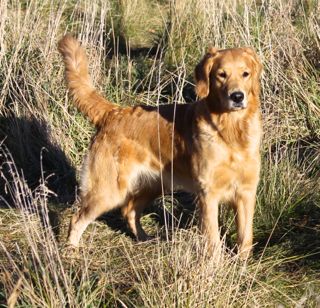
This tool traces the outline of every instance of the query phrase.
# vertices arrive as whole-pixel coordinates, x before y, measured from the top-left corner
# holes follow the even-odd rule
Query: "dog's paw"
[[[74,259],[78,257],[79,255],[79,247],[77,246],[72,245],[68,243],[66,243],[62,245],[59,250],[60,250],[60,254],[62,258],[67,259]]]

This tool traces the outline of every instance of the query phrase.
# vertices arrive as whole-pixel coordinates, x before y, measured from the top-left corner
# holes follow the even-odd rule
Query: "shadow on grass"
[[[267,221],[260,221],[255,240],[257,243],[255,251],[258,258],[267,244],[266,254],[273,254],[280,255],[284,257],[301,256],[301,259],[297,262],[293,261],[299,266],[307,265],[312,268],[316,269],[320,269],[320,194],[319,190],[320,186],[320,138],[315,133],[292,142],[285,141],[274,144],[271,148],[271,156],[266,155],[265,158],[274,161],[275,165],[281,159],[287,159],[291,157],[295,163],[294,167],[300,170],[301,174],[306,178],[309,185],[303,191],[301,199],[297,204],[284,210],[273,232],[271,223]],[[268,205],[265,206],[267,212]]]
[[[157,199],[145,209],[144,215],[150,215],[153,222],[158,225],[159,229],[163,231],[159,235],[162,239],[166,239],[165,232],[165,228],[169,229],[169,234],[172,228],[187,229],[197,223],[195,220],[195,209],[196,205],[194,196],[188,193],[178,191],[173,193],[173,202],[171,202],[171,197],[165,197],[166,210],[165,208],[164,210],[162,198]],[[103,221],[108,227],[117,232],[120,232],[135,239],[134,235],[130,231],[127,226],[126,222],[122,217],[121,210],[117,209],[109,212],[101,216],[98,220]]]
[[[256,232],[254,240],[257,243],[254,248],[253,259],[259,259],[264,251],[264,256],[278,256],[281,258],[293,258],[281,264],[281,268],[287,272],[294,272],[303,267],[312,270],[320,271],[320,206],[311,202],[306,204],[300,204],[291,215],[284,215],[280,220],[270,238],[271,230],[261,228]],[[166,240],[166,227],[168,231],[169,238],[171,238],[171,230],[182,229],[187,229],[198,224],[197,214],[195,210],[196,204],[194,196],[180,191],[173,194],[173,217],[170,206],[172,203],[169,198],[166,203],[167,208],[165,212],[163,208],[161,199],[155,200],[151,206],[146,209],[145,214],[149,214],[154,222],[157,224],[160,231],[159,235],[162,240]],[[112,230],[121,232],[134,239],[133,235],[129,231],[124,220],[122,218],[119,210],[104,215],[99,219],[106,223]],[[236,243],[234,231],[235,230],[234,221],[232,223],[232,230],[228,230],[226,221],[232,212],[231,210],[229,214],[224,216],[221,224],[222,228],[221,233],[226,233],[226,242],[228,247],[232,249]]]
[[[41,179],[45,179],[46,187],[53,193],[49,193],[48,197],[49,205],[48,211],[49,223],[56,236],[59,235],[60,216],[57,210],[50,206],[51,203],[60,203],[70,204],[75,201],[76,189],[77,184],[75,170],[62,150],[57,144],[53,142],[50,136],[50,130],[48,126],[45,122],[33,117],[27,118],[24,117],[20,118],[12,116],[8,117],[1,116],[0,119],[0,144],[1,148],[0,159],[0,207],[16,207],[27,206],[22,204],[16,204],[20,198],[25,203],[29,197],[25,193],[32,193],[31,199],[42,191],[38,191],[41,183]],[[17,184],[22,175],[29,189],[25,192]],[[40,217],[44,226],[47,226],[45,215]],[[36,210],[29,208],[25,210],[31,211]]]
[[[195,102],[197,98],[195,91],[194,92],[193,77],[189,76],[188,80],[182,85],[179,75],[175,77],[179,64],[170,64],[165,58],[170,45],[167,31],[164,31],[164,33],[160,33],[152,40],[147,45],[143,46],[136,45],[128,38],[124,34],[120,33],[111,40],[107,35],[105,38],[105,57],[110,60],[116,57],[120,57],[128,58],[134,62],[134,73],[137,81],[132,83],[132,91],[137,93],[150,92],[158,92],[159,87],[158,74],[154,74],[153,78],[147,82],[142,82],[150,73],[150,72],[156,62],[160,68],[165,61],[166,65],[166,69],[171,71],[170,81],[167,82],[161,89],[161,95],[158,96],[158,102],[165,104],[172,102],[172,98],[179,92],[181,91],[183,99],[187,103]]]
[[[75,199],[76,186],[77,184],[75,170],[59,145],[52,141],[50,134],[50,129],[45,121],[37,119],[33,117],[28,118],[24,117],[19,118],[14,116],[4,117],[0,117],[0,140],[5,147],[9,152],[19,174],[23,174],[29,188],[33,190],[37,188],[41,182],[41,178],[45,179],[48,189],[54,193],[49,196],[50,201],[62,203],[73,203]],[[9,167],[4,160],[6,159],[2,154],[2,161],[0,161],[1,171],[0,193],[9,204],[13,202],[5,183],[4,178],[8,179],[11,184],[14,179]]]
[[[256,257],[260,257],[267,244],[266,255],[277,255],[283,257],[292,257],[301,256],[298,261],[287,262],[285,265],[289,271],[295,271],[296,267],[307,266],[312,269],[320,271],[320,204],[310,201],[307,203],[302,203],[298,205],[292,213],[282,216],[272,234],[270,229],[269,233],[261,232],[256,236],[255,240],[257,244],[254,249]]]

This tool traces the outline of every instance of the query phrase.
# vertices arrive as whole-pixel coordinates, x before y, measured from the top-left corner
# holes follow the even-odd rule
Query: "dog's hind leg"
[[[88,225],[101,215],[106,212],[112,210],[115,206],[108,205],[105,195],[101,195],[92,193],[89,193],[81,199],[81,208],[72,218],[70,222],[68,238],[68,243],[73,246],[78,246],[81,237]]]
[[[140,194],[139,196],[135,196],[130,200],[126,206],[122,208],[122,213],[126,220],[131,231],[137,239],[139,241],[147,241],[150,237],[146,233],[142,227],[140,221],[143,211],[147,206],[151,204],[153,200],[157,197],[157,193],[153,193],[147,192],[149,193]]]

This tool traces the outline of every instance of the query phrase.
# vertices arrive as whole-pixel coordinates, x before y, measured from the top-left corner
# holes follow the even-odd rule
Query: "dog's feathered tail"
[[[85,51],[80,45],[78,41],[70,35],[65,35],[59,42],[58,47],[59,51],[62,55],[64,60],[67,84],[70,94],[79,110],[89,118],[97,127],[101,126],[106,114],[117,106],[108,101],[99,94],[92,85],[88,71],[88,63]]]

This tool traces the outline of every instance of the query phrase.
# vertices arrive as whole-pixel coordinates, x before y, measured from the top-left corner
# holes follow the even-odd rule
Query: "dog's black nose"
[[[237,104],[242,102],[244,98],[244,93],[240,91],[235,91],[237,92],[233,92],[230,96],[230,98],[233,102],[237,103]]]

